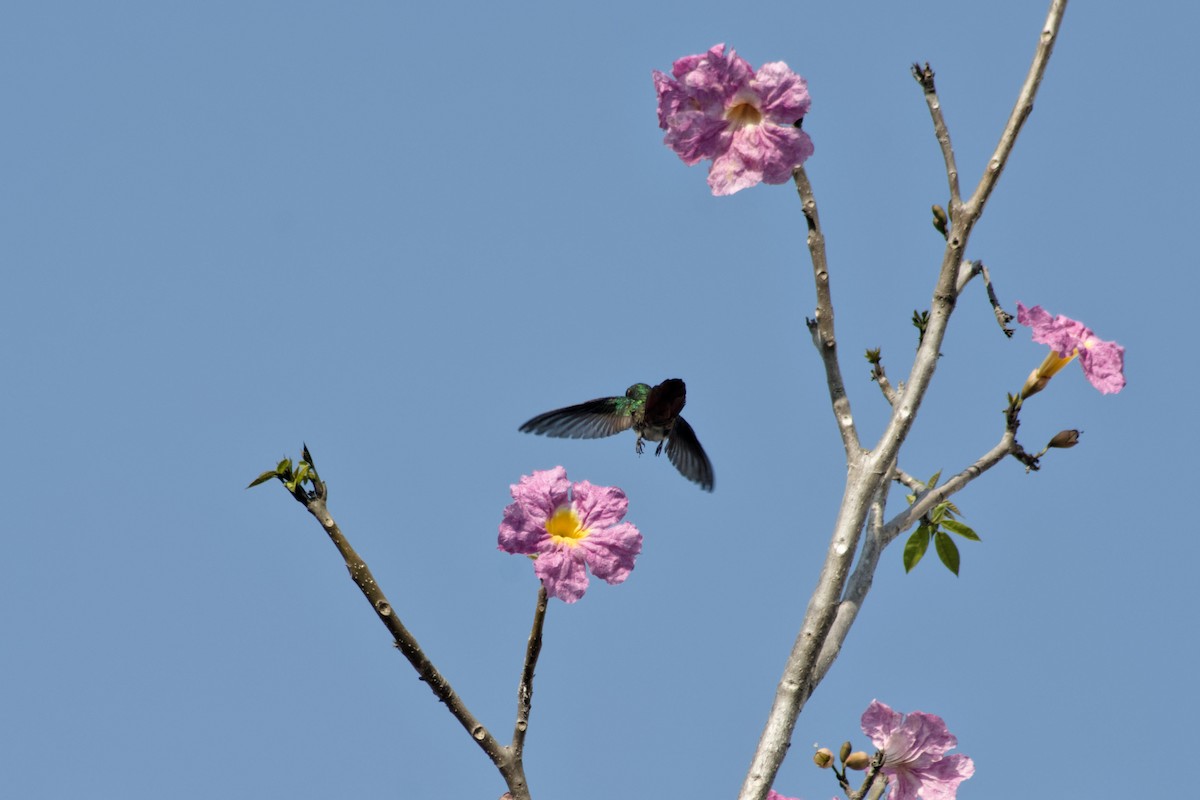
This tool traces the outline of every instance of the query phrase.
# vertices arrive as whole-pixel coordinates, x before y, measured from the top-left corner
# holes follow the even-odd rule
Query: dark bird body
[[[562,438],[598,438],[610,436],[632,428],[637,435],[636,452],[642,454],[645,440],[659,443],[655,455],[661,454],[665,446],[668,458],[684,477],[699,484],[703,490],[712,491],[714,482],[712,466],[690,425],[679,415],[686,402],[685,382],[674,377],[652,387],[642,382],[630,386],[623,397],[604,397],[540,414],[521,425],[520,431]]]

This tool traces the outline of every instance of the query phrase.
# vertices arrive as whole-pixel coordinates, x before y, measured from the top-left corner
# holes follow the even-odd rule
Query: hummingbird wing
[[[560,438],[599,438],[614,435],[631,428],[633,420],[630,402],[625,397],[597,398],[596,399],[540,414],[521,425],[520,431]]]
[[[666,452],[670,461],[684,477],[699,484],[702,489],[711,492],[714,485],[713,469],[710,461],[698,440],[693,429],[682,417],[678,417],[675,421],[666,446]]]

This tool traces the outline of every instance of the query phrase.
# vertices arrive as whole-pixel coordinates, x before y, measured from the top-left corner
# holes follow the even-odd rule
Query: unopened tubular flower
[[[862,729],[884,756],[882,771],[892,780],[888,800],[915,800],[919,796],[925,800],[954,800],[959,783],[975,774],[971,758],[960,754],[944,755],[958,743],[939,716],[920,712],[901,714],[874,699],[861,718]]]
[[[1075,446],[1078,442],[1082,431],[1075,429],[1069,429],[1058,432],[1046,445],[1046,449],[1055,448],[1070,448]]]
[[[781,62],[766,63],[757,72],[732,49],[725,53],[725,44],[717,44],[706,53],[683,57],[673,64],[672,77],[656,70],[653,74],[658,100],[659,126],[667,131],[664,141],[688,166],[712,158],[708,181],[714,195],[728,195],[761,182],[780,184],[790,180],[794,168],[802,164],[814,151],[810,137],[797,126],[811,106],[806,81]]]
[[[510,487],[514,502],[505,508],[498,539],[499,549],[510,553],[534,556],[534,569],[549,593],[570,604],[583,597],[589,582],[585,566],[597,577],[611,584],[619,584],[628,577],[642,548],[642,535],[633,524],[621,521],[627,510],[628,500],[620,488],[596,486],[586,481],[570,484],[562,466],[535,472]]]
[[[1038,305],[1028,308],[1017,302],[1017,322],[1031,328],[1033,341],[1051,346],[1051,352],[1039,367],[1031,373],[1020,393],[1025,398],[1043,389],[1055,374],[1077,357],[1089,382],[1102,393],[1117,393],[1125,386],[1124,369],[1124,347],[1114,342],[1101,340],[1088,328],[1081,323],[1061,315],[1053,317]]]

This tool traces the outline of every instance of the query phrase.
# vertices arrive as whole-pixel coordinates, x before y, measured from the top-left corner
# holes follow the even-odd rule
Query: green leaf
[[[936,550],[941,561],[951,572],[958,576],[960,563],[960,555],[957,547],[951,538],[944,532],[938,531],[934,537]]]
[[[964,523],[960,521],[947,519],[942,521],[941,527],[972,541],[981,541],[980,537],[976,534],[974,530]]]
[[[947,500],[943,502],[950,514],[957,515],[961,516],[961,512],[954,503]]]
[[[931,530],[928,526],[922,525],[908,538],[904,549],[903,558],[906,573],[910,572],[923,557],[928,547]]]
[[[938,504],[928,515],[930,522],[935,526],[941,523],[946,511],[944,504]]]
[[[292,467],[292,461],[288,458],[284,458],[277,464],[276,473],[282,476],[290,474]]]
[[[939,479],[941,474],[941,470],[938,470],[926,483],[927,489],[931,489],[935,488]]]
[[[261,484],[278,476],[277,470],[271,470],[261,474],[249,484],[246,488],[251,488]]]

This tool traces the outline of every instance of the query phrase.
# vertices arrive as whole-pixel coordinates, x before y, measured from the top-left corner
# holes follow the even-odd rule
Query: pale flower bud
[[[871,757],[865,752],[861,751],[857,751],[850,754],[844,763],[846,768],[860,771],[867,769],[871,761]]]

